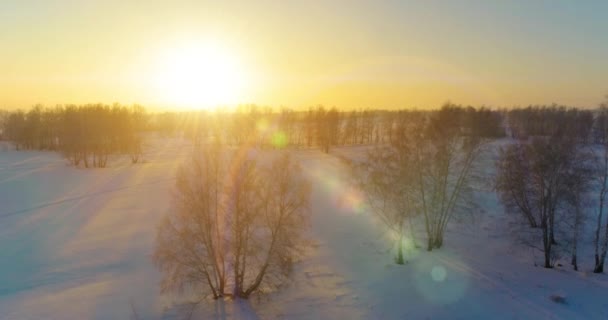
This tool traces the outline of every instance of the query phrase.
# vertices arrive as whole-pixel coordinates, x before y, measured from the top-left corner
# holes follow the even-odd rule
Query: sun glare
[[[164,102],[177,108],[200,109],[208,109],[241,103],[242,96],[246,81],[244,72],[233,52],[224,49],[218,46],[204,45],[187,45],[169,49],[162,55],[159,70],[156,76],[157,87]]]

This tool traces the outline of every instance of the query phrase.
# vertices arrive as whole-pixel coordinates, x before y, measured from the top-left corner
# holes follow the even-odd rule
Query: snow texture
[[[301,150],[294,153],[313,183],[311,241],[307,256],[295,266],[292,282],[278,292],[244,301],[203,301],[195,308],[194,319],[608,319],[608,276],[591,273],[592,257],[589,252],[582,251],[581,272],[575,272],[566,264],[551,271],[534,265],[531,249],[515,242],[506,226],[509,222],[490,186],[481,184],[475,196],[479,206],[473,218],[455,221],[447,230],[444,248],[431,252],[415,248],[410,241],[406,246],[407,263],[403,266],[394,265],[390,237],[367,209],[343,159],[357,157],[364,153],[364,148],[339,148],[326,155],[316,150]],[[134,309],[140,319],[182,319],[189,306],[175,297],[160,296],[158,285],[160,275],[151,262],[156,229],[160,219],[168,211],[175,170],[190,151],[190,144],[178,139],[158,139],[148,148],[142,164],[132,165],[125,159],[113,159],[107,169],[80,169],[69,166],[59,155],[49,152],[15,151],[5,145],[0,145],[0,319],[133,319]],[[485,153],[483,171],[492,175],[492,153]],[[421,227],[416,234],[419,243],[424,244],[423,231]],[[564,303],[555,303],[553,297],[564,297]]]

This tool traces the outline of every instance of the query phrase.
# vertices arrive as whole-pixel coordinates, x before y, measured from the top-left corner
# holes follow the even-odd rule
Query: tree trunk
[[[544,256],[545,260],[544,265],[545,268],[551,268],[553,267],[551,263],[551,245],[552,247],[551,238],[548,228],[547,221],[545,220],[542,225],[543,231],[543,246]]]
[[[438,249],[442,247],[443,243],[443,232],[442,232],[439,230],[437,230],[434,238],[433,247],[436,249]]]
[[[544,267],[547,268],[552,268],[550,256],[550,251],[546,251],[546,249],[544,253],[545,260]]]
[[[606,189],[606,180],[608,180],[608,176],[604,173],[603,186],[600,192],[599,206],[599,210],[594,242],[595,248],[595,262],[594,273],[603,273],[603,268],[605,259],[608,240],[608,221],[606,227],[602,248],[600,254],[600,236],[604,203],[605,199]],[[608,166],[608,162],[603,165]],[[605,154],[605,162],[607,158]]]
[[[582,214],[581,209],[579,205],[580,202],[577,198],[577,203],[575,213],[575,221],[573,238],[572,243],[572,256],[571,263],[575,271],[578,271],[577,256],[578,243],[579,233],[582,217]]]
[[[596,254],[595,257],[595,266],[593,272],[596,273],[603,273],[604,261],[602,258],[601,260],[598,254]]]
[[[550,237],[551,245],[557,245],[554,234],[555,234],[554,229],[555,211],[556,210],[552,209],[550,211],[549,221],[550,225],[549,224],[550,232]]]
[[[409,220],[408,218],[409,222],[409,229],[412,241],[414,248],[420,248],[416,240],[416,236],[415,236],[413,223],[410,218]]]
[[[406,262],[404,262],[403,249],[403,236],[402,233],[399,237],[398,250],[396,260],[395,260],[397,264],[402,265]]]
[[[603,247],[602,248],[602,253],[598,256],[597,254],[596,257],[596,262],[594,270],[594,273],[603,273],[604,265],[608,247],[608,234],[605,239],[605,242]],[[608,233],[608,225],[607,228],[606,232]]]
[[[600,261],[600,253],[599,255],[600,247],[600,236],[602,221],[604,201],[604,199],[600,193],[599,210],[597,224],[595,232],[594,242],[595,256],[595,266],[594,272],[597,273],[601,273],[596,271],[595,270],[597,270],[600,263],[603,265],[603,261]]]

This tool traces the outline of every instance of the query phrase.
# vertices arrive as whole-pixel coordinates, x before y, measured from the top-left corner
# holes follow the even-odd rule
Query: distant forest
[[[328,109],[321,106],[303,111],[296,111],[288,109],[274,110],[253,105],[239,107],[236,111],[202,111],[150,113],[140,106],[106,105],[97,104],[60,106],[52,108],[36,106],[28,111],[5,111],[0,114],[0,139],[11,141],[17,150],[49,150],[61,152],[73,165],[83,165],[87,167],[105,167],[108,156],[114,154],[129,155],[135,163],[140,159],[144,135],[155,132],[163,136],[178,136],[188,138],[198,144],[214,139],[230,146],[249,145],[264,148],[318,148],[328,153],[330,148],[340,146],[391,144],[401,139],[412,123],[427,122],[431,115],[439,112],[445,115],[444,120],[459,126],[459,134],[487,139],[494,139],[508,136],[519,139],[537,136],[547,136],[566,131],[583,142],[604,143],[608,129],[608,111],[603,107],[593,110],[554,105],[501,110],[468,107],[447,103],[439,110],[375,110],[341,111],[334,108]]]
[[[411,123],[428,121],[431,115],[438,112],[445,114],[445,120],[457,124],[462,135],[491,139],[509,136],[520,139],[532,136],[546,136],[565,130],[582,140],[597,143],[603,143],[608,125],[606,107],[592,110],[553,105],[501,110],[463,106],[448,103],[438,110],[376,110],[340,111],[336,108],[328,109],[321,106],[303,111],[296,111],[288,109],[274,110],[253,105],[239,107],[236,111],[201,111],[150,113],[140,106],[106,105],[97,104],[60,106],[52,108],[36,106],[28,111],[5,111],[0,114],[0,139],[12,141],[17,150],[55,150],[61,152],[75,165],[104,167],[107,156],[111,154],[131,155],[135,163],[140,155],[144,134],[154,132],[164,136],[179,136],[189,138],[196,142],[219,138],[225,144],[237,146],[247,144],[262,147],[320,148],[327,153],[332,146],[365,145],[389,143],[399,140]]]

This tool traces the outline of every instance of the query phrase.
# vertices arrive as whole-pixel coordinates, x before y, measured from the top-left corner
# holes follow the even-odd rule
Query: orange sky
[[[103,102],[139,103],[151,107],[207,107],[211,104],[255,103],[274,106],[305,107],[318,104],[348,108],[368,108],[436,107],[447,100],[463,104],[505,106],[559,103],[584,107],[596,107],[607,91],[608,21],[601,12],[608,12],[606,3],[590,1],[578,7],[570,1],[489,3],[485,1],[467,1],[465,5],[440,1],[174,1],[67,1],[24,1],[4,1],[0,5],[0,108],[26,108],[37,103],[45,104]],[[198,54],[198,47],[212,48],[213,54]]]

